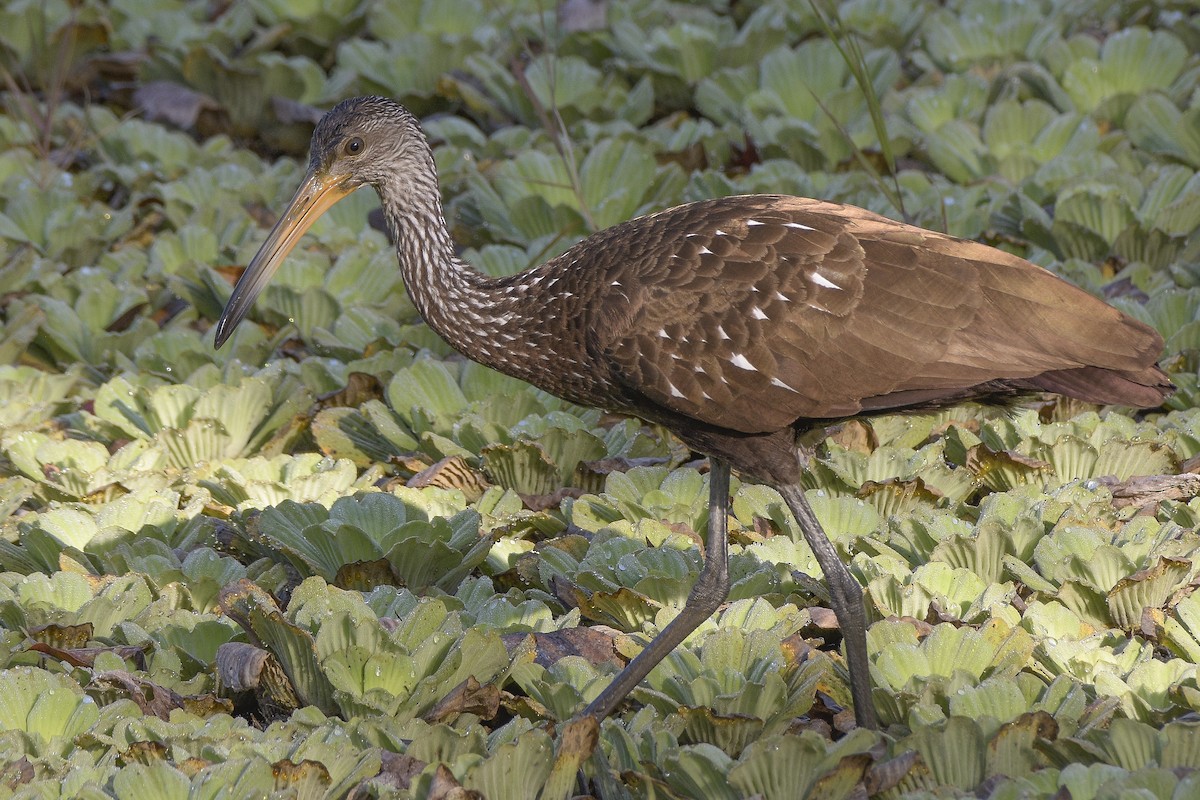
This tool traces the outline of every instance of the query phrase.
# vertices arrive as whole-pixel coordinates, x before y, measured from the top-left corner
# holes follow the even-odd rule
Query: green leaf
[[[119,800],[142,800],[148,797],[164,798],[162,800],[188,800],[190,793],[190,782],[184,774],[166,762],[157,762],[152,764],[131,764],[118,771],[113,780],[113,790]]]
[[[633,140],[607,139],[588,152],[580,168],[583,200],[598,231],[634,217],[641,208],[646,193],[655,178],[656,166],[653,156],[646,147]]]

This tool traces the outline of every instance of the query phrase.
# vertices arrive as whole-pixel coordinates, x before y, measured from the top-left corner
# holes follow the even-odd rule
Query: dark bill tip
[[[247,314],[258,296],[302,236],[325,211],[353,190],[345,180],[331,180],[319,174],[311,173],[304,180],[290,203],[234,287],[232,294],[215,326],[214,346],[219,349],[229,338]]]

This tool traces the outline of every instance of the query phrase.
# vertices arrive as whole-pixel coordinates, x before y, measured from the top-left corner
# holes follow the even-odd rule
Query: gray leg
[[[856,720],[859,727],[875,730],[879,727],[871,695],[871,683],[865,633],[865,612],[863,604],[863,589],[845,566],[807,501],[800,485],[786,485],[777,487],[799,524],[802,532],[822,569],[830,589],[832,604],[842,632],[846,653]]]
[[[600,720],[608,716],[657,664],[701,624],[713,614],[728,596],[729,589],[727,524],[730,474],[728,465],[713,458],[709,474],[710,486],[708,532],[704,565],[681,611],[617,676],[583,712]]]

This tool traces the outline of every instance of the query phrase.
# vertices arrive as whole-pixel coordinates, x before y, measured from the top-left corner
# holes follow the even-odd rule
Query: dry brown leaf
[[[500,703],[500,692],[498,687],[493,684],[482,684],[473,676],[469,676],[466,680],[455,687],[422,717],[427,723],[450,722],[459,715],[466,713],[473,714],[485,720],[493,719],[498,712]]]

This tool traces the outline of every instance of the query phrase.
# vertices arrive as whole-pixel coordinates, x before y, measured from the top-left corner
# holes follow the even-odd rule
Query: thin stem
[[[903,196],[898,180],[895,155],[892,148],[880,101],[870,77],[863,52],[856,38],[847,31],[837,14],[836,6],[828,9],[828,19],[816,0],[809,0],[809,4],[828,37],[837,49],[863,94],[874,129],[878,138],[892,186],[888,185],[849,134],[815,92],[810,91],[816,101],[846,140],[858,162],[873,179],[903,218],[909,218],[904,207]]]

